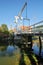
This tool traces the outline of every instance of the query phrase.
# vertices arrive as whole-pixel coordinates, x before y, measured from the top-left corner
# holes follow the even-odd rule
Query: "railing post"
[[[39,34],[39,45],[40,43],[39,51],[39,55],[41,58],[41,51],[42,47],[41,38]]]

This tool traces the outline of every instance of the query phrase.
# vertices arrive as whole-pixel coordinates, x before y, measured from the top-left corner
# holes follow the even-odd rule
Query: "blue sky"
[[[23,6],[25,2],[26,1],[27,1],[27,16],[30,20],[30,24],[33,24],[43,20],[43,0],[4,0],[0,0],[0,25],[4,23],[5,25],[6,23],[9,29],[11,24],[13,29],[15,26],[14,20],[14,16],[18,15],[18,14],[21,10],[21,9]],[[25,17],[26,15],[26,8],[25,8],[21,16]],[[24,25],[27,25],[28,23],[29,26],[29,21],[23,21],[25,22]],[[27,24],[26,24],[26,23],[27,23]]]

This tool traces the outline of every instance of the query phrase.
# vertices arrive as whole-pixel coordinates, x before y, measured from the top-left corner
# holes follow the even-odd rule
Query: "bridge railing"
[[[31,31],[34,33],[38,32],[39,34],[40,31],[43,32],[43,21],[39,21],[41,22],[36,23],[32,25],[31,24],[32,28]]]

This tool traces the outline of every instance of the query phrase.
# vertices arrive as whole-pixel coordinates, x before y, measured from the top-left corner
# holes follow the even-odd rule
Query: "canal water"
[[[14,52],[19,52],[15,50],[19,49],[18,48],[18,46],[8,45],[6,49],[4,51],[0,51],[0,56],[4,56],[9,55],[10,56],[14,55]],[[37,55],[39,55],[39,46],[38,48],[37,44],[34,44],[32,48],[33,49],[33,53]],[[43,48],[41,51],[41,56],[43,59]]]
[[[34,44],[32,48],[33,49],[33,53],[37,55],[39,55],[39,46],[38,48],[37,44]],[[41,56],[43,59],[43,47],[41,50]]]
[[[10,45],[8,45],[6,49],[2,51],[0,49],[0,56],[4,56],[9,55],[10,56],[14,55],[14,52],[17,51],[18,47],[19,46],[14,45],[16,46]]]

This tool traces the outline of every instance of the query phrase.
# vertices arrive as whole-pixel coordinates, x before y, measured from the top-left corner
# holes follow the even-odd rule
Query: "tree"
[[[0,27],[0,32],[2,32],[1,25]]]
[[[7,33],[8,33],[8,28],[6,24],[2,24],[1,26],[2,32]]]

